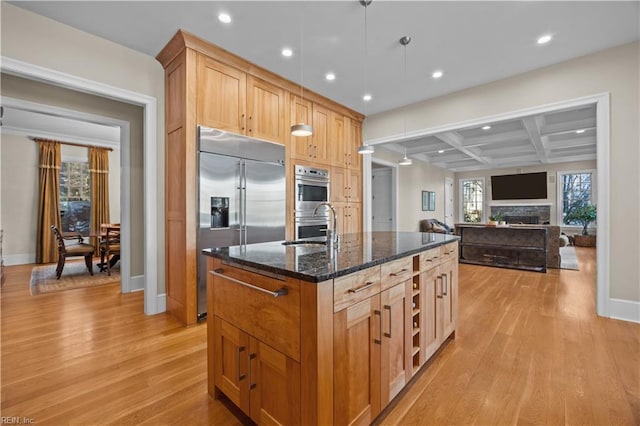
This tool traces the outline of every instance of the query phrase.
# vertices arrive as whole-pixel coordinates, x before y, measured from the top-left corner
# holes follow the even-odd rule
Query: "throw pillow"
[[[443,227],[436,223],[432,223],[432,232],[443,233],[447,233],[447,230]]]

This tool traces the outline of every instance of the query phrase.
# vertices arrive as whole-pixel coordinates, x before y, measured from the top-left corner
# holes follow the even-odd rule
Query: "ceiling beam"
[[[596,138],[595,134],[590,136],[582,137],[550,142],[548,137],[542,137],[542,139],[546,149],[548,150],[579,147],[596,145]]]
[[[446,132],[434,136],[456,149],[465,154],[471,158],[485,165],[490,165],[490,162],[485,158],[478,155],[474,152],[463,145],[461,136],[454,132]]]
[[[530,141],[534,148],[539,159],[541,163],[546,164],[548,163],[548,154],[543,143],[541,139],[540,128],[543,124],[543,120],[541,116],[536,117],[530,116],[522,119],[522,122],[529,136]]]
[[[596,127],[596,117],[590,118],[563,122],[551,124],[543,124],[540,129],[541,136],[548,136],[556,134],[567,133],[582,129],[591,129]]]
[[[517,130],[511,131],[491,134],[480,136],[464,138],[463,141],[463,145],[466,147],[480,146],[490,144],[496,144],[500,143],[511,142],[514,140],[519,140],[526,139],[528,136],[526,130]]]

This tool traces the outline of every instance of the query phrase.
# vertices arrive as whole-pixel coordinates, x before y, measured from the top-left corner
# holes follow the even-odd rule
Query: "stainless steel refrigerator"
[[[286,187],[284,162],[285,150],[284,146],[213,129],[199,127],[199,199],[198,266],[198,319],[206,318],[206,258],[200,253],[203,248],[221,247],[281,240],[285,239],[285,203]]]

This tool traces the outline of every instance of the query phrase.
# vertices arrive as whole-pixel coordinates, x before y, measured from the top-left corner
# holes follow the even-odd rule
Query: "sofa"
[[[442,233],[447,234],[454,234],[454,229],[446,224],[435,219],[426,219],[419,222],[419,228],[420,232]]]

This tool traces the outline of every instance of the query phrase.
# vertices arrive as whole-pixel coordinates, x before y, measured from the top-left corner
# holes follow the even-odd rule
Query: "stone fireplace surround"
[[[512,218],[510,223],[549,224],[550,222],[551,205],[537,205],[515,204],[508,205],[490,205],[490,215],[495,215],[501,213],[504,218],[510,217]]]

